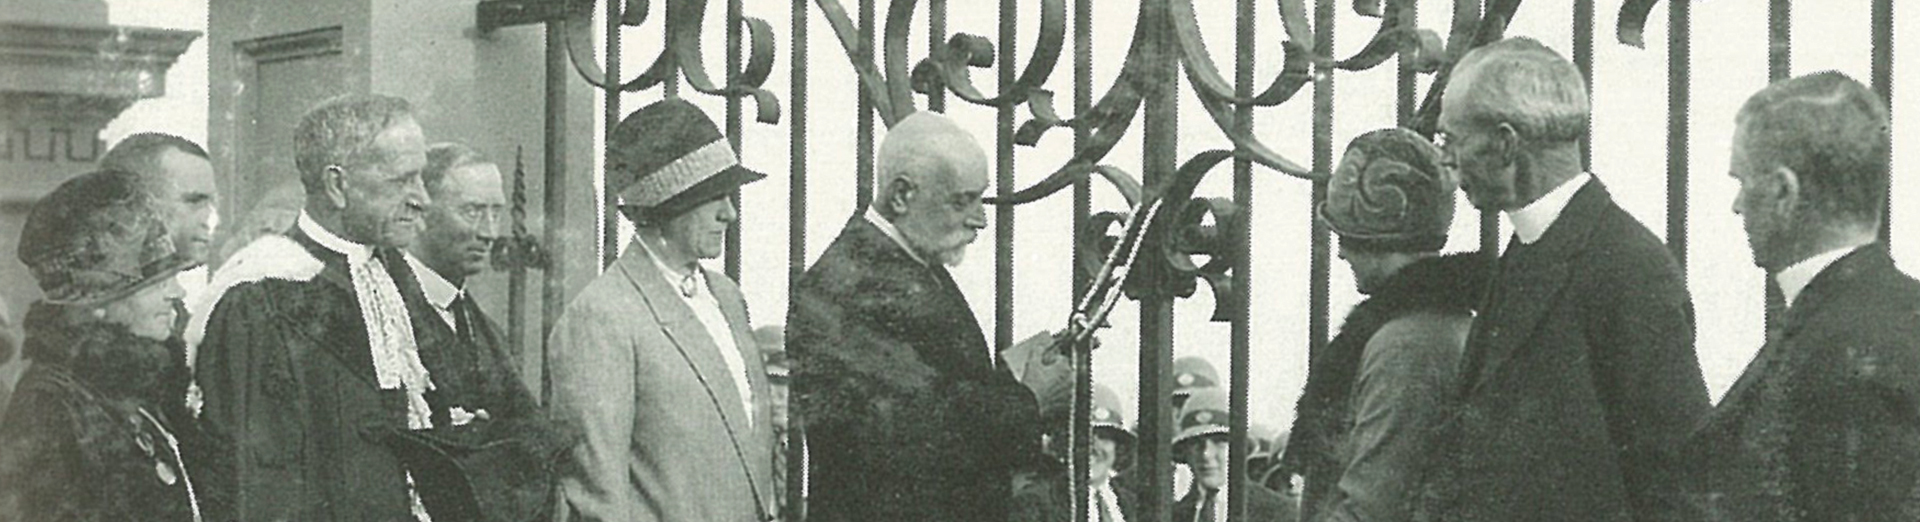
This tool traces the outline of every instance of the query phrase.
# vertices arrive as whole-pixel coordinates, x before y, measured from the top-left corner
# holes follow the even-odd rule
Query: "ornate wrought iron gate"
[[[1092,83],[1091,19],[1097,0],[998,0],[999,28],[995,36],[947,33],[948,0],[891,0],[883,11],[874,0],[859,0],[851,13],[842,0],[790,0],[789,54],[783,62],[773,49],[779,30],[754,15],[778,7],[771,1],[726,0],[720,22],[707,23],[707,0],[668,0],[657,10],[646,0],[486,0],[479,4],[480,29],[541,22],[548,25],[547,249],[557,256],[593,247],[564,244],[565,216],[562,185],[591,179],[568,168],[563,143],[565,82],[576,75],[608,93],[604,114],[609,133],[623,113],[617,93],[660,89],[675,97],[682,82],[702,96],[724,97],[726,133],[738,151],[749,99],[757,122],[772,123],[784,116],[790,130],[789,281],[806,269],[807,190],[850,190],[808,184],[809,61],[847,59],[857,73],[858,93],[855,194],[861,207],[871,198],[875,118],[887,126],[916,110],[945,111],[951,98],[996,110],[996,186],[994,342],[1003,347],[1013,344],[1013,207],[1068,191],[1072,200],[1075,328],[1093,328],[1121,295],[1140,301],[1139,469],[1146,470],[1141,499],[1146,520],[1170,519],[1170,440],[1174,430],[1169,400],[1175,299],[1192,296],[1203,281],[1217,300],[1212,320],[1231,322],[1232,462],[1247,461],[1250,244],[1253,175],[1295,177],[1316,203],[1325,195],[1324,174],[1333,170],[1333,84],[1343,74],[1396,74],[1398,123],[1431,136],[1451,64],[1470,48],[1498,39],[1523,2],[1516,0],[1417,2],[1413,0],[1277,0],[1283,27],[1256,32],[1253,0],[1098,2],[1100,8],[1137,8],[1132,39],[1119,78],[1097,94]],[[1687,255],[1689,1],[1668,1],[1668,71],[1667,240],[1684,268]],[[1256,110],[1290,103],[1311,103],[1312,155],[1304,166],[1275,152],[1252,133]],[[1329,234],[1316,221],[1310,234],[1308,345],[1310,357],[1323,351],[1329,336]],[[1014,182],[1014,149],[1062,127],[1073,135],[1073,157],[1038,184],[1020,189]],[[1177,112],[1183,82],[1233,147],[1179,157]],[[647,24],[655,11],[664,12],[665,49],[639,76],[622,77],[621,28]],[[1892,83],[1892,0],[1872,0],[1872,85],[1889,103]],[[1236,21],[1231,80],[1217,63],[1198,26],[1195,10],[1232,7]],[[1343,6],[1381,21],[1370,43],[1353,56],[1332,57],[1335,11]],[[1593,81],[1595,1],[1574,0],[1571,24],[1574,63]],[[1788,76],[1788,0],[1769,0],[1769,79]],[[1658,0],[1625,0],[1616,20],[1618,42],[1636,47]],[[1145,150],[1140,177],[1102,161],[1137,122]],[[1086,466],[1089,365],[1080,364],[1073,465],[1083,475]],[[716,81],[705,73],[700,35],[716,26],[726,31],[726,78]],[[1273,79],[1255,77],[1257,38],[1282,39],[1284,67]],[[809,57],[809,20],[825,19],[845,56]],[[1131,208],[1095,213],[1090,190],[1094,174],[1123,193]],[[1225,164],[1233,177],[1231,198],[1195,196],[1199,180]],[[548,326],[565,303],[564,289],[550,267],[542,294]],[[1417,27],[1417,8],[1451,7],[1452,25],[1439,31]],[[1074,86],[1065,104],[1041,86],[1066,61]],[[1480,248],[1497,250],[1499,227],[1493,213],[1480,215]],[[592,47],[595,7],[604,7],[605,61],[597,64]],[[1039,16],[1038,39],[1032,43],[1016,42],[1017,16]],[[738,277],[742,247],[737,223],[728,238],[726,270]],[[765,81],[777,65],[790,72],[785,103]],[[789,521],[804,518],[800,480],[789,481]],[[994,93],[982,92],[968,72],[988,67],[997,73]],[[930,55],[914,61],[908,39],[915,30],[929,36]],[[603,263],[617,252],[613,226],[605,226]],[[1229,507],[1235,520],[1245,519],[1244,499],[1234,496]],[[1266,209],[1312,220],[1310,209]],[[1422,74],[1433,77],[1427,92],[1418,92]],[[1088,348],[1082,336],[1076,350],[1084,362]],[[797,456],[788,460],[796,475],[803,464]],[[1085,514],[1085,495],[1079,495],[1076,510]],[[1310,99],[1294,99],[1311,85]]]

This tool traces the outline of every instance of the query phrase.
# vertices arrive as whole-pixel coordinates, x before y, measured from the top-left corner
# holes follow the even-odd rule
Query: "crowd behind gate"
[[[516,372],[519,349],[475,302],[465,281],[490,269],[506,203],[498,161],[460,143],[435,142],[403,98],[357,93],[320,101],[301,117],[292,138],[301,191],[280,209],[241,219],[232,245],[213,244],[214,170],[200,144],[163,133],[134,134],[34,205],[16,251],[44,293],[0,347],[0,360],[18,380],[0,394],[0,521],[771,521],[797,518],[784,493],[801,480],[806,520],[1067,522],[1084,495],[1088,522],[1139,520],[1140,482],[1132,460],[1137,439],[1114,392],[1094,386],[1089,481],[1078,489],[1068,467],[1074,370],[1060,336],[1045,332],[996,352],[950,273],[986,224],[987,156],[975,138],[939,113],[917,112],[894,124],[877,150],[873,196],[794,284],[785,325],[755,328],[738,284],[705,263],[720,256],[738,211],[726,196],[766,175],[741,162],[718,127],[694,105],[670,98],[629,113],[610,133],[607,187],[636,231],[631,246],[567,305],[548,337],[552,400],[542,403]],[[1216,369],[1200,358],[1174,361],[1175,521],[1225,521],[1229,497],[1244,497],[1250,521],[1920,521],[1920,282],[1896,268],[1879,236],[1891,173],[1888,107],[1859,81],[1831,71],[1788,78],[1749,95],[1731,124],[1733,196],[1755,263],[1783,298],[1759,352],[1720,403],[1710,402],[1695,350],[1694,308],[1679,266],[1659,239],[1612,200],[1605,172],[1587,172],[1580,158],[1592,111],[1583,77],[1558,51],[1519,36],[1471,50],[1455,67],[1433,138],[1395,127],[1365,133],[1348,144],[1315,217],[1334,233],[1364,300],[1352,309],[1324,354],[1315,356],[1290,429],[1255,429],[1252,460],[1229,462],[1231,412]],[[1454,192],[1514,224],[1504,252],[1441,254],[1456,212]]]

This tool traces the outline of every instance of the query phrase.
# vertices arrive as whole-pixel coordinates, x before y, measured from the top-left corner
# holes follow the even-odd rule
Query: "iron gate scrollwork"
[[[1380,21],[1367,43],[1351,56],[1333,56],[1335,1],[1275,0],[1282,26],[1277,37],[1255,34],[1255,0],[1234,0],[1236,34],[1231,81],[1223,73],[1201,31],[1195,0],[1138,0],[1133,30],[1119,75],[1097,96],[1091,86],[1090,14],[1096,0],[999,0],[999,35],[945,34],[947,0],[888,0],[880,27],[876,0],[860,0],[855,12],[840,0],[791,0],[789,273],[794,281],[805,267],[808,21],[822,16],[853,70],[858,91],[857,202],[863,207],[870,197],[874,117],[888,127],[916,110],[923,97],[929,110],[944,111],[949,97],[997,111],[996,208],[996,345],[1011,344],[1012,208],[1072,190],[1074,311],[1055,340],[1072,345],[1078,367],[1072,454],[1077,487],[1085,482],[1088,429],[1091,336],[1123,296],[1141,302],[1138,465],[1149,472],[1140,498],[1148,521],[1169,518],[1171,410],[1166,391],[1172,344],[1172,302],[1208,284],[1216,304],[1211,320],[1233,323],[1230,369],[1232,463],[1246,462],[1251,183],[1255,166],[1304,182],[1315,205],[1323,198],[1332,158],[1332,81],[1337,72],[1361,73],[1395,61],[1400,91],[1399,124],[1431,137],[1453,64],[1474,47],[1499,40],[1522,0],[1452,0],[1451,24],[1440,31],[1417,26],[1417,0],[1351,0],[1351,11]],[[554,91],[564,59],[575,74],[606,94],[605,121],[609,132],[621,116],[619,93],[658,90],[673,98],[682,82],[701,95],[725,98],[726,133],[738,153],[745,99],[754,101],[756,122],[773,124],[782,117],[781,99],[764,85],[776,64],[773,27],[745,10],[742,0],[725,0],[726,78],[717,82],[706,73],[700,41],[709,7],[708,0],[605,0],[605,66],[593,56],[595,0],[483,0],[477,11],[480,30],[530,23],[549,24],[548,241],[558,241],[562,221],[553,183],[564,183],[565,158],[555,158]],[[1668,229],[1679,259],[1685,260],[1686,1],[1669,1],[1670,144],[1678,141],[1679,167],[1670,167]],[[1287,104],[1313,85],[1312,160],[1305,166],[1277,152],[1252,132],[1255,110]],[[1039,182],[1014,190],[1013,146],[1034,147],[1048,132],[1064,128],[1074,133],[1073,153]],[[1327,343],[1329,235],[1316,223],[1310,245],[1309,359]],[[1182,79],[1230,147],[1177,157],[1179,83]],[[619,53],[620,31],[664,18],[665,46],[641,74],[623,80]],[[1660,0],[1625,0],[1616,16],[1616,40],[1642,48],[1645,23]],[[1574,0],[1575,61],[1591,84],[1593,0]],[[1138,119],[1145,144],[1141,176],[1104,161]],[[1284,60],[1278,73],[1261,83],[1253,77],[1255,38],[1279,38]],[[1884,97],[1890,87],[1890,23],[1875,23],[1874,84]],[[1196,186],[1224,163],[1235,173],[1232,198],[1197,196]],[[1071,113],[1063,112],[1045,84],[1062,62],[1070,62],[1073,78]],[[1037,37],[1027,55],[1015,55],[1015,17],[1024,12],[1039,14]],[[1785,74],[1784,0],[1773,0],[1775,79]],[[1127,208],[1092,211],[1090,186],[1097,177],[1121,195]],[[925,8],[929,54],[915,61],[910,56],[914,17]],[[612,261],[617,246],[609,198],[603,220],[603,264]],[[1480,248],[1498,249],[1497,225],[1491,213],[1481,214]],[[729,232],[726,272],[738,278],[740,249],[738,224]],[[545,316],[551,321],[562,305],[549,267]],[[798,480],[791,480],[789,521],[805,516]],[[990,93],[974,82],[974,71],[995,69],[998,83]],[[1891,1],[1875,0],[1875,21],[1891,19]],[[1232,496],[1229,511],[1234,520],[1245,519],[1244,499]],[[1433,77],[1425,95],[1415,96],[1420,74]],[[1086,495],[1075,495],[1076,513],[1086,515]],[[551,255],[568,255],[568,246],[550,244]],[[803,469],[796,450],[789,471]]]

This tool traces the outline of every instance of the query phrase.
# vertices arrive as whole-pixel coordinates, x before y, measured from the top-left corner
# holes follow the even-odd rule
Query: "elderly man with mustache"
[[[878,152],[875,197],[868,209],[855,216],[797,284],[787,322],[789,350],[794,358],[794,410],[809,451],[809,519],[820,521],[1006,521],[1015,473],[1040,462],[1041,408],[1066,404],[1071,390],[1067,358],[1051,352],[1028,357],[1022,383],[987,342],[963,294],[948,273],[986,222],[981,196],[988,186],[986,154],[971,136],[943,116],[922,111],[903,119],[890,130]]]

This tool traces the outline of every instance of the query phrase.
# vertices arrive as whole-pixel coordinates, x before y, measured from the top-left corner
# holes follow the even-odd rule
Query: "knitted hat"
[[[1334,232],[1339,235],[1343,245],[1376,251],[1438,251],[1444,247],[1454,212],[1456,181],[1441,166],[1439,151],[1429,141],[1406,129],[1390,128],[1366,133],[1350,142],[1342,161],[1330,180],[1326,197],[1317,210],[1318,217]]]
[[[198,264],[177,254],[163,219],[153,207],[136,174],[111,170],[93,172],[66,181],[36,204],[25,221],[16,256],[30,269],[50,305],[93,305],[119,299]]]
[[[719,129],[699,108],[684,100],[668,99],[638,109],[616,124],[607,152],[613,164],[606,175],[607,188],[621,196],[625,205],[640,207],[650,219],[670,218],[701,204],[726,195],[741,186],[766,177],[742,166]]]
[[[1194,356],[1188,356],[1175,359],[1172,368],[1175,386],[1172,396],[1181,397],[1192,394],[1195,390],[1215,387],[1220,383],[1217,371],[1212,364],[1202,357]]]
[[[1215,434],[1225,435],[1229,433],[1230,416],[1228,411],[1226,391],[1217,387],[1196,390],[1180,410],[1177,417],[1177,430],[1172,444],[1176,455],[1181,454],[1177,448],[1184,443]]]

